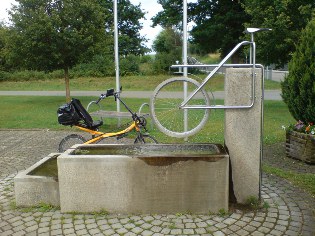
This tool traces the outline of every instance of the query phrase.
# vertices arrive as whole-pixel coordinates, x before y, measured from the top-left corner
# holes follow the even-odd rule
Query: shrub
[[[315,18],[313,18],[308,24],[305,29],[301,32],[301,36],[294,53],[292,59],[289,63],[289,74],[284,80],[281,85],[282,89],[282,97],[285,103],[286,103],[291,114],[296,120],[299,120],[306,124],[310,123],[315,124],[315,42]]]
[[[77,64],[71,71],[71,75],[72,74],[76,77],[90,77],[88,76],[96,77],[109,76],[113,76],[115,73],[115,69],[114,62],[111,56],[95,55],[89,62]]]
[[[143,55],[142,57],[141,55],[140,62],[141,63],[152,63],[154,59],[152,55]]]
[[[27,81],[46,80],[58,78],[63,78],[64,74],[65,73],[61,70],[57,70],[52,72],[37,71],[31,70],[22,70],[18,71],[8,72],[4,71],[0,71],[0,81]]]
[[[124,76],[125,75],[135,75],[139,74],[140,69],[139,71],[140,57],[138,56],[132,55],[128,55],[128,56],[120,58],[120,74]]]
[[[10,76],[9,73],[4,71],[0,70],[0,82],[3,81],[8,80]]]
[[[173,54],[167,53],[159,53],[155,55],[157,56],[156,57],[153,66],[155,72],[157,73],[161,73],[166,72],[170,70],[170,66],[176,64],[176,61],[180,61],[181,63],[181,58]]]

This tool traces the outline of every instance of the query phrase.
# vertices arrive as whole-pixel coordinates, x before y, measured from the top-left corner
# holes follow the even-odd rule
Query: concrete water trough
[[[185,212],[202,213],[217,212],[221,209],[228,210],[229,158],[222,145],[210,144],[164,144],[130,145],[79,145],[58,157],[58,164],[61,212],[89,212],[105,210],[109,212],[122,213],[172,213]]]
[[[15,187],[16,206],[34,206],[43,203],[60,206],[62,212],[93,212],[105,210],[112,213],[123,213],[127,214],[138,213],[182,213],[186,212],[199,213],[217,212],[222,209],[228,210],[229,157],[222,145],[210,144],[164,144],[130,145],[98,145],[76,145],[62,154],[51,154],[26,170],[19,173],[14,179]]]
[[[58,206],[60,205],[59,196],[59,185],[58,180],[57,161],[57,157],[61,154],[57,153],[52,153],[35,164],[27,169],[18,173],[14,179],[15,197],[16,201],[16,205],[20,207],[29,207],[36,206],[42,203],[46,203],[51,205]]]

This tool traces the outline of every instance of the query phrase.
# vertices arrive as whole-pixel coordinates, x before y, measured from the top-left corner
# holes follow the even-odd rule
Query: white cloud
[[[141,20],[142,25],[143,23],[143,28],[140,32],[142,36],[145,36],[148,40],[147,44],[146,44],[150,49],[151,47],[153,42],[156,37],[162,29],[160,26],[152,27],[152,23],[151,18],[157,14],[158,12],[163,10],[161,6],[157,2],[157,0],[131,0],[131,3],[135,5],[141,4],[141,8],[146,14],[145,16],[146,20]]]

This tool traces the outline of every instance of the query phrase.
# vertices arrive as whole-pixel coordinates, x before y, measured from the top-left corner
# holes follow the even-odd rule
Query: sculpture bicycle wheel
[[[181,108],[181,105],[184,100],[186,90],[188,95],[197,89],[200,85],[197,81],[189,78],[180,77],[178,78],[173,78],[166,80],[157,86],[151,98],[150,105],[152,118],[159,130],[169,136],[173,137],[182,138],[190,136],[199,132],[206,123],[208,119],[210,111],[204,108],[190,109]],[[185,105],[210,106],[210,98],[204,89],[200,89],[198,93]]]

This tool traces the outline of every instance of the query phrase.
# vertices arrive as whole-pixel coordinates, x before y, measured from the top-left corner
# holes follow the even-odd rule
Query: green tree
[[[162,5],[163,11],[158,12],[156,16],[152,17],[153,27],[157,26],[158,25],[162,26],[164,28],[175,27],[179,29],[182,29],[183,11],[183,0],[157,0],[158,4]]]
[[[70,101],[69,70],[85,55],[93,55],[95,43],[102,39],[104,32],[104,16],[99,3],[95,0],[17,0],[18,5],[13,8],[10,14],[12,20],[14,33],[12,39],[14,52],[12,56],[16,58],[16,62],[20,63],[28,69],[49,71],[57,69],[64,69],[66,89],[66,98]]]
[[[145,37],[140,35],[140,31],[143,27],[139,20],[144,19],[145,13],[141,9],[141,5],[134,5],[128,0],[120,0],[117,5],[118,17],[119,41],[119,54],[122,56],[126,56],[130,54],[137,55],[144,55],[145,53],[150,51],[144,44],[146,41]],[[113,0],[100,0],[102,8],[105,13],[105,28],[106,32],[113,32],[114,25],[113,8]]]
[[[206,53],[220,51],[222,57],[226,56],[235,45],[239,42],[239,38],[243,35],[244,29],[243,24],[249,20],[248,14],[247,16],[240,1],[222,0],[218,1],[200,0],[191,6],[192,10],[193,18],[196,24],[191,33],[193,37],[192,42],[202,51]],[[239,53],[233,54],[232,61],[235,62],[239,62]]]
[[[6,60],[5,56],[6,52],[6,45],[7,31],[8,31],[7,29],[1,21],[0,23],[0,70],[5,70],[6,64]]]
[[[315,5],[315,0],[263,0],[265,1],[257,0],[245,0],[244,4],[245,10],[252,18],[248,26],[257,27],[265,27],[274,29],[267,34],[258,34],[254,37],[258,45],[257,50],[257,56],[260,61],[268,65],[273,63],[278,66],[282,66],[290,60],[295,49],[295,44],[299,39],[301,30],[305,27],[307,23],[311,18]]]
[[[154,68],[156,72],[160,72],[165,71],[169,69],[170,65],[175,64],[176,61],[181,61],[182,53],[182,43],[181,34],[175,29],[168,27],[159,33],[159,34],[156,38],[153,43],[153,48],[155,52],[156,50],[156,56],[154,66]]]
[[[282,84],[282,96],[284,101],[288,106],[289,110],[292,115],[296,120],[300,120],[307,124],[308,123],[315,123],[315,42],[315,16],[307,25],[306,28],[302,31],[300,39],[297,44],[296,49],[289,64],[289,75],[285,79]]]
[[[208,0],[199,0],[195,3],[188,3],[188,22],[193,21],[196,23],[191,32],[192,39],[191,42],[193,44],[194,50],[205,53],[213,52],[220,50],[222,56],[225,56],[235,45],[238,41],[241,35],[243,35],[244,28],[243,24],[250,18],[248,16],[244,11],[241,1],[222,0],[218,1]],[[163,28],[174,26],[181,30],[183,1],[181,0],[158,0],[158,3],[162,5],[163,11],[159,12],[153,19],[153,26],[160,24]],[[233,58],[234,61],[238,61],[238,53]]]

